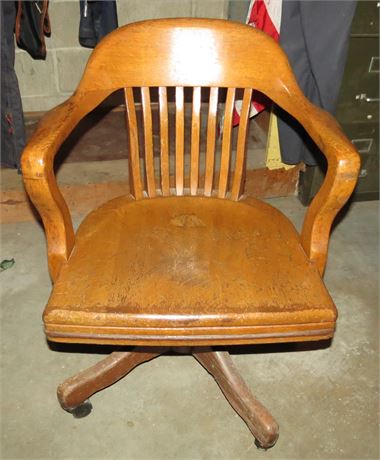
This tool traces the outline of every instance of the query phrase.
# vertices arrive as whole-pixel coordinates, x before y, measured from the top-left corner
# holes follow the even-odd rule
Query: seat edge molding
[[[112,328],[94,329],[83,326],[74,328],[67,326],[50,325],[45,328],[47,339],[54,342],[115,344],[122,345],[148,345],[156,344],[168,346],[181,344],[192,345],[218,345],[250,344],[276,342],[311,341],[328,339],[333,337],[335,329],[335,322],[325,322],[323,323],[316,323],[266,327],[248,327],[222,328],[224,327],[187,329],[181,328],[166,328],[161,330],[156,328],[145,328],[137,329],[125,328],[124,332],[120,327],[112,332]]]

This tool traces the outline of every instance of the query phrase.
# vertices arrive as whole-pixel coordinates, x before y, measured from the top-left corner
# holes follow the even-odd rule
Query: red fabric
[[[269,35],[278,42],[279,40],[279,32],[275,27],[267,10],[264,0],[254,0],[247,23],[251,26],[263,31]],[[240,116],[235,107],[233,114],[233,126],[237,126],[240,122]],[[253,101],[252,104],[255,108],[258,113],[262,111],[266,106],[259,103],[260,102]],[[255,91],[253,94],[253,98],[255,98]]]
[[[277,31],[266,8],[266,6],[263,0],[256,0],[253,5],[251,11],[250,16],[248,19],[247,23],[252,26],[258,29],[263,31],[269,35],[278,42],[279,38],[279,31]]]
[[[234,108],[233,113],[232,125],[233,127],[239,125],[240,121],[240,116],[236,109],[237,108]]]

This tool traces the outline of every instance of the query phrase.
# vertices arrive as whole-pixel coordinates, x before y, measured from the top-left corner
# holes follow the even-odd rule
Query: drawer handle
[[[352,139],[351,141],[352,143],[360,153],[369,153],[371,150],[373,143],[373,138],[358,138],[356,139]]]
[[[367,176],[368,174],[368,173],[367,169],[363,169],[365,168],[361,169],[359,174],[358,178],[363,178]]]
[[[363,93],[355,96],[355,99],[358,100],[364,100],[364,101],[369,103],[372,102],[379,102],[380,100],[380,98],[373,98],[369,97],[364,93]]]
[[[368,71],[368,73],[379,73],[379,57],[377,56],[372,56],[371,59]]]

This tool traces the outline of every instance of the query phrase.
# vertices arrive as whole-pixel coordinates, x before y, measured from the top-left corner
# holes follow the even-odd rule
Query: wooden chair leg
[[[213,376],[224,395],[234,409],[245,422],[252,433],[255,437],[259,447],[268,448],[274,445],[278,439],[279,431],[278,425],[266,408],[255,398],[251,392],[235,366],[228,352],[215,352],[210,349],[206,351],[193,351],[193,355],[208,372]]]
[[[86,401],[93,394],[111,385],[126,375],[135,367],[160,355],[166,351],[166,348],[156,348],[149,350],[142,348],[136,347],[132,352],[113,352],[106,358],[89,368],[73,376],[65,381],[58,387],[57,392],[58,399],[63,409],[72,413],[77,417],[82,417],[91,412],[92,405]]]

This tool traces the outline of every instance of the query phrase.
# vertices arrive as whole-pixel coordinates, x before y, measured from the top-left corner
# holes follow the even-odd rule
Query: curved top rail
[[[253,88],[266,94],[282,106],[288,98],[302,96],[285,54],[273,39],[266,34],[249,26],[230,21],[213,19],[174,18],[143,21],[126,25],[107,35],[92,53],[77,91],[82,92],[136,86],[196,86]]]

